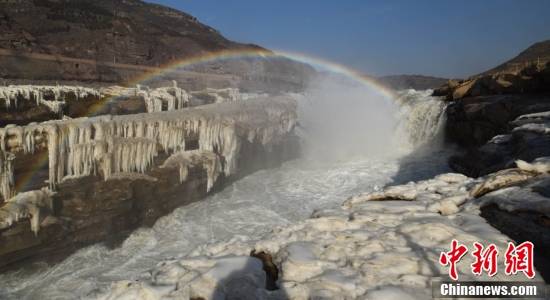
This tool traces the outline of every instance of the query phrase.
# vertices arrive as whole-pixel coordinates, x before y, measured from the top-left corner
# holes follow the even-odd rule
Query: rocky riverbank
[[[463,154],[452,158],[450,164],[457,171],[475,177],[510,167],[516,159],[531,161],[537,158],[550,155],[550,141],[546,129],[550,121],[548,114],[550,110],[550,57],[547,50],[550,41],[535,44],[510,61],[492,70],[461,81],[452,80],[434,91],[434,95],[441,96],[449,102],[446,112],[447,118],[445,133],[447,141],[462,146],[465,150]],[[529,53],[537,53],[536,58]]]

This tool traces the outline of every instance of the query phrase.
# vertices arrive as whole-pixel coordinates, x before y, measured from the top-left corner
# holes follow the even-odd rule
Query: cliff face
[[[194,17],[182,12],[158,5],[151,4],[136,0],[78,0],[74,1],[60,0],[20,0],[22,1],[0,1],[0,48],[11,50],[21,53],[40,53],[118,63],[153,66],[161,64],[173,59],[191,56],[204,52],[249,47],[261,49],[256,46],[239,44],[225,39],[219,32],[199,22]]]
[[[242,44],[228,40],[214,29],[197,21],[195,17],[173,9],[137,0],[10,0],[0,2],[0,77],[9,82],[25,80],[107,82],[126,83],[146,73],[156,72],[160,66],[184,59],[225,50],[237,51],[241,50],[268,51],[256,45]],[[288,89],[303,86],[303,80],[314,71],[308,66],[285,59],[259,58],[207,64],[195,67],[192,72],[183,72],[172,74],[170,80],[177,80],[183,87],[194,89],[205,87],[200,82],[207,82],[210,87],[239,86],[249,88],[254,86],[249,81],[263,82],[258,88],[265,89],[271,84]]]

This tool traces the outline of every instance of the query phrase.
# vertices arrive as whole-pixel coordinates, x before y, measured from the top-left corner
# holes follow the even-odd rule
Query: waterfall
[[[446,103],[438,98],[431,96],[432,90],[417,91],[412,89],[398,92],[398,101],[401,105],[399,115],[398,135],[402,140],[406,140],[406,145],[410,147],[417,147],[428,142],[437,143],[442,142],[442,129],[445,123],[445,112]]]

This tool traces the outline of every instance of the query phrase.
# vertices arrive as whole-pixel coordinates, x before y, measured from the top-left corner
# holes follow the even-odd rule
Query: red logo
[[[516,246],[509,242],[505,255],[505,265],[506,263],[505,274],[510,275],[515,274],[519,271],[523,272],[528,278],[533,278],[535,274],[534,271],[533,253],[534,245],[530,242],[524,242]]]
[[[458,276],[456,266],[457,262],[468,252],[468,248],[463,245],[459,245],[457,240],[453,239],[451,245],[451,250],[448,252],[442,252],[440,256],[439,262],[444,266],[449,265],[449,275],[453,280],[457,280]]]
[[[482,244],[476,242],[474,243],[475,251],[471,254],[475,257],[475,262],[471,264],[472,273],[476,275],[481,275],[483,270],[487,271],[488,275],[492,277],[497,273],[497,265],[498,249],[494,244],[490,244],[485,250]]]
[[[533,257],[534,244],[530,242],[525,242],[515,246],[510,242],[505,253],[505,275],[514,275],[522,271],[528,278],[533,278],[535,275]],[[498,265],[497,260],[499,251],[495,244],[490,244],[486,247],[475,241],[473,245],[475,249],[471,253],[475,260],[471,265],[472,273],[479,276],[485,271],[491,277],[497,274],[498,270]],[[468,251],[468,247],[453,239],[451,243],[451,250],[447,252],[441,252],[439,262],[443,266],[448,266],[450,279],[458,280],[457,264]]]

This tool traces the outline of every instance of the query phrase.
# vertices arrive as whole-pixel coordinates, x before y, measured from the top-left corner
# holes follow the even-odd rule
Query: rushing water
[[[337,206],[349,196],[373,190],[392,182],[400,182],[428,177],[445,170],[447,150],[432,145],[411,151],[410,147],[405,151],[397,151],[389,155],[346,155],[333,160],[321,159],[308,155],[308,159],[300,159],[288,162],[275,169],[259,171],[240,180],[204,200],[177,209],[172,213],[158,220],[152,228],[143,228],[136,231],[117,249],[109,249],[99,244],[82,249],[55,266],[37,265],[18,271],[0,275],[0,298],[35,299],[71,299],[85,297],[96,289],[107,288],[113,281],[138,277],[163,259],[178,256],[184,256],[200,245],[240,236],[248,238],[259,238],[273,228],[307,218],[314,210]],[[409,91],[403,94],[400,112],[402,121],[398,131],[409,132],[410,144],[417,145],[436,136],[441,123],[443,106],[425,93]],[[373,141],[378,145],[382,136]],[[324,137],[323,142],[334,143]]]

